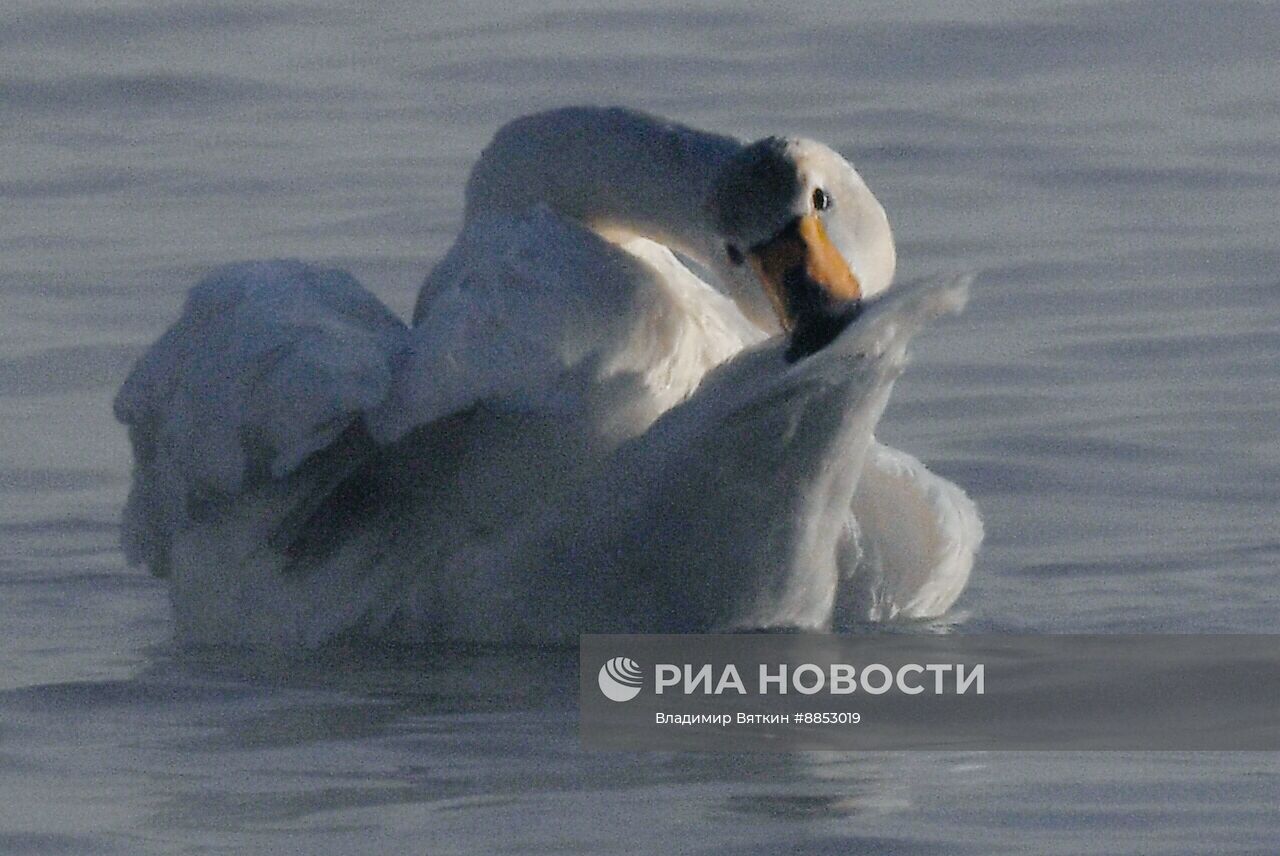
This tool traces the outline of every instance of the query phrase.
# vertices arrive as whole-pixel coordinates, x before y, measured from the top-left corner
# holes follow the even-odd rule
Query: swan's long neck
[[[710,186],[721,166],[744,146],[734,138],[711,134],[620,108],[566,108],[518,119],[500,130],[475,167],[467,186],[467,219],[487,214],[520,211],[540,202],[605,234],[627,233],[655,240],[705,262],[721,251],[705,205]]]

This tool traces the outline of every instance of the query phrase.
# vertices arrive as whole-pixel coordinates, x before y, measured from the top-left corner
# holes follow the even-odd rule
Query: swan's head
[[[853,167],[834,150],[811,140],[770,137],[751,144],[732,158],[717,175],[708,201],[711,219],[723,245],[716,265],[734,293],[734,298],[759,320],[762,296],[791,340],[790,359],[805,356],[827,346],[857,315],[861,301],[886,289],[892,280],[896,259],[893,237],[884,210]]]

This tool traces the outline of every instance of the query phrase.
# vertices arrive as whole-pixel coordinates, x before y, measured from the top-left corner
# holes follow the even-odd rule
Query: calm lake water
[[[110,416],[110,399],[133,359],[175,317],[186,289],[209,265],[243,258],[296,257],[346,266],[401,314],[458,228],[465,173],[489,135],[509,117],[569,102],[624,103],[744,136],[793,131],[828,141],[854,160],[896,223],[902,276],[966,269],[979,275],[968,313],[923,335],[879,433],[966,487],[983,508],[989,538],[953,623],[963,632],[1274,632],[1280,601],[1280,4],[1223,2],[876,2],[815,9],[686,2],[546,4],[522,13],[492,2],[388,2],[359,13],[340,3],[135,4],[9,2],[0,34],[0,599],[0,853],[818,852],[823,853],[1273,853],[1280,849],[1280,760],[1274,754],[819,754],[782,757],[588,754],[577,745],[574,652],[451,655],[337,651],[293,661],[174,651],[163,586],[123,562],[115,540],[130,467],[126,436]]]

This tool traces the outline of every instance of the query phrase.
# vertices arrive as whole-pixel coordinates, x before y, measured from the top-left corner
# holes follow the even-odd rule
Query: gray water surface
[[[900,276],[969,269],[978,275],[969,312],[923,336],[879,433],[966,487],[982,507],[989,534],[970,587],[949,623],[966,632],[1274,632],[1280,600],[1280,4],[1236,2],[878,2],[817,9],[711,3],[610,4],[384,3],[359,11],[340,3],[21,3],[6,5],[0,32],[0,804],[0,853],[812,852],[827,853],[1273,853],[1280,849],[1280,762],[1272,755],[1093,754],[619,755],[584,753],[577,744],[574,652],[457,655],[339,651],[292,661],[173,651],[163,586],[124,563],[115,542],[130,467],[126,435],[110,418],[110,398],[134,358],[175,317],[186,289],[210,265],[245,258],[297,257],[347,267],[402,315],[458,228],[465,172],[493,130],[511,116],[568,102],[624,103],[745,137],[792,131],[826,140],[852,158],[888,210],[899,240]]]

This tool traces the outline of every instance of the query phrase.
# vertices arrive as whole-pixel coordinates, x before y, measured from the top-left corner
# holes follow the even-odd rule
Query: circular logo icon
[[[603,694],[612,701],[619,702],[629,701],[639,694],[642,686],[642,672],[637,662],[625,657],[616,657],[611,659],[602,666],[598,675],[598,684]]]

